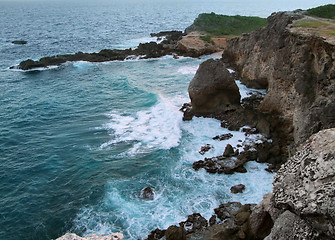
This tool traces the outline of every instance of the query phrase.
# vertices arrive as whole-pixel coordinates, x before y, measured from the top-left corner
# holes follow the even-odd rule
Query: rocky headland
[[[244,124],[248,124],[260,132],[273,139],[265,151],[269,153],[264,159],[262,150],[251,156],[259,162],[262,156],[263,161],[274,164],[273,170],[279,169],[275,176],[273,192],[264,196],[263,201],[256,205],[246,205],[237,207],[238,203],[226,203],[235,206],[235,214],[230,213],[231,209],[222,210],[230,217],[222,220],[221,211],[215,209],[215,216],[209,220],[212,226],[179,239],[335,239],[335,212],[332,203],[334,201],[335,173],[334,163],[335,159],[335,48],[332,34],[324,34],[331,29],[335,29],[335,24],[333,20],[309,16],[308,11],[300,11],[274,13],[268,19],[268,26],[228,41],[220,63],[216,64],[218,69],[212,70],[213,60],[203,63],[190,84],[189,92],[191,103],[183,106],[184,120],[189,120],[194,116],[214,117],[222,121],[223,126],[233,129],[237,129]],[[255,96],[245,99],[239,104],[234,101],[240,96],[232,90],[225,94],[223,89],[233,89],[230,75],[225,77],[227,67],[234,68],[236,77],[249,87],[268,89],[264,98]],[[325,27],[318,28],[305,26],[300,23],[312,20]],[[201,99],[208,99],[212,102],[208,108],[200,108],[203,104]],[[195,94],[194,83],[199,87],[199,94]],[[235,102],[234,107],[230,109],[231,101]]]

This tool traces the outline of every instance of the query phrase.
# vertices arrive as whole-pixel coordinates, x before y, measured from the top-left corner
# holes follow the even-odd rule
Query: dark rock
[[[213,136],[213,140],[219,140],[220,141],[227,140],[233,137],[233,134],[229,133],[226,134],[218,135],[214,137]]]
[[[230,203],[221,204],[218,208],[214,209],[215,214],[216,214],[221,221],[222,221],[228,218],[233,218],[237,214],[239,210],[242,206],[243,205],[239,202],[228,202]]]
[[[27,44],[27,41],[23,40],[16,40],[11,42],[13,43],[11,44],[23,45]]]
[[[249,235],[256,239],[264,239],[270,232],[275,220],[276,220],[281,213],[281,211],[273,206],[272,202],[271,201],[272,194],[268,194],[264,195],[263,200],[258,204],[253,209],[249,219]]]
[[[198,213],[193,213],[193,214],[188,216],[187,220],[185,222],[181,222],[180,225],[182,227],[185,229],[186,233],[187,234],[204,230],[208,225],[208,221]]]
[[[147,187],[141,190],[141,197],[145,199],[153,200],[154,198],[154,191],[149,187]]]
[[[184,228],[182,227],[178,227],[174,225],[168,228],[165,233],[166,240],[186,240],[186,232]]]
[[[229,157],[233,155],[234,155],[234,151],[233,147],[229,144],[227,144],[223,154],[224,157]]]
[[[240,105],[240,95],[239,90],[234,80],[222,62],[223,61],[210,59],[200,64],[200,65],[195,76],[190,83],[188,89],[189,95],[191,100],[192,108],[192,112],[197,113],[217,113],[235,109]]]
[[[209,220],[209,224],[212,225],[216,224],[217,222],[216,215],[212,215],[210,219]]]
[[[158,240],[165,236],[165,234],[166,230],[161,230],[157,228],[155,230],[151,231],[150,236],[149,234],[147,240]]]
[[[242,193],[245,189],[245,185],[241,184],[237,184],[239,185],[232,186],[230,189],[231,192],[234,193]]]
[[[200,151],[198,152],[202,155],[203,155],[212,148],[213,148],[213,146],[209,144],[204,145],[206,146],[202,146]]]

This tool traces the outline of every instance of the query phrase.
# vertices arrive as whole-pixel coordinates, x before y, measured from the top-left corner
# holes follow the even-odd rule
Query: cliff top
[[[325,41],[333,45],[335,45],[335,21],[334,19],[324,18],[317,17],[304,15],[304,17],[300,19],[296,20],[291,24],[288,26],[290,31],[290,32],[308,36],[315,36],[323,38]]]

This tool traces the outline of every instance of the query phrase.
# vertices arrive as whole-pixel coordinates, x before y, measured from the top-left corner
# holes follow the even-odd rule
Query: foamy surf
[[[112,139],[108,142],[104,143],[99,147],[102,149],[109,147],[113,147],[114,144],[125,142],[129,143],[131,146],[127,153],[132,155],[142,151],[145,152],[151,149],[168,149],[178,146],[181,136],[180,124],[182,117],[182,113],[173,105],[162,99],[159,102],[148,110],[140,111],[134,114],[122,114],[114,112],[109,114],[110,120],[104,127],[109,133]]]

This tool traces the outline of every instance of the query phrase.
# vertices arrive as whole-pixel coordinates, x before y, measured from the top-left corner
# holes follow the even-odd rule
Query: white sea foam
[[[254,162],[246,163],[247,173],[236,173],[231,175],[219,174],[211,174],[202,169],[195,171],[192,167],[193,162],[209,157],[222,155],[227,144],[231,144],[233,148],[243,151],[240,145],[251,144],[255,141],[268,141],[260,134],[246,135],[241,129],[237,131],[230,131],[220,126],[220,121],[213,119],[198,117],[194,117],[192,121],[182,122],[182,113],[178,110],[182,103],[188,101],[185,93],[165,98],[161,96],[157,104],[146,110],[142,110],[135,113],[125,113],[113,112],[109,113],[110,121],[102,127],[109,132],[111,140],[101,145],[101,151],[108,150],[121,143],[126,143],[127,147],[122,154],[122,160],[127,156],[135,157],[140,153],[148,153],[161,149],[170,156],[164,156],[164,160],[169,163],[156,162],[159,164],[166,164],[165,169],[162,165],[155,170],[164,168],[164,171],[158,170],[159,174],[135,174],[130,177],[110,180],[106,187],[106,192],[102,200],[96,205],[81,209],[75,220],[75,227],[81,229],[86,229],[85,234],[97,233],[104,234],[120,231],[124,233],[127,239],[134,239],[145,238],[154,229],[158,227],[162,229],[185,220],[190,213],[198,212],[208,220],[214,213],[213,209],[228,201],[238,201],[244,203],[255,203],[260,202],[264,194],[272,191],[273,174],[264,171],[267,165]],[[155,200],[145,200],[139,197],[142,188],[150,185],[155,191]],[[239,194],[231,194],[230,187],[241,183],[246,186],[246,190]],[[232,138],[223,141],[213,140],[214,136],[228,133],[234,134]],[[189,68],[177,67],[179,73],[196,70],[195,62],[191,63],[187,62]],[[198,152],[206,143],[214,147],[203,155]],[[139,89],[148,89],[137,82]],[[249,92],[254,91],[243,87],[242,91]],[[146,82],[151,90],[154,86]]]
[[[181,67],[178,69],[178,73],[180,73],[184,75],[189,75],[187,74],[193,75],[195,74],[199,66],[200,65],[196,65],[194,66],[185,66]]]
[[[240,93],[241,97],[241,101],[244,98],[251,96],[253,94],[259,94],[264,95],[266,94],[266,90],[256,89],[249,88],[247,87],[238,80],[235,81],[237,85],[239,88]]]
[[[181,136],[180,124],[182,117],[182,113],[173,105],[168,101],[161,98],[159,102],[148,110],[139,111],[135,114],[130,114],[126,115],[113,112],[109,114],[111,121],[104,126],[110,133],[112,139],[108,142],[101,145],[102,149],[113,145],[114,144],[122,142],[127,142],[132,144],[132,148],[127,152],[132,155],[142,151],[146,152],[150,149],[169,149],[178,146]]]

